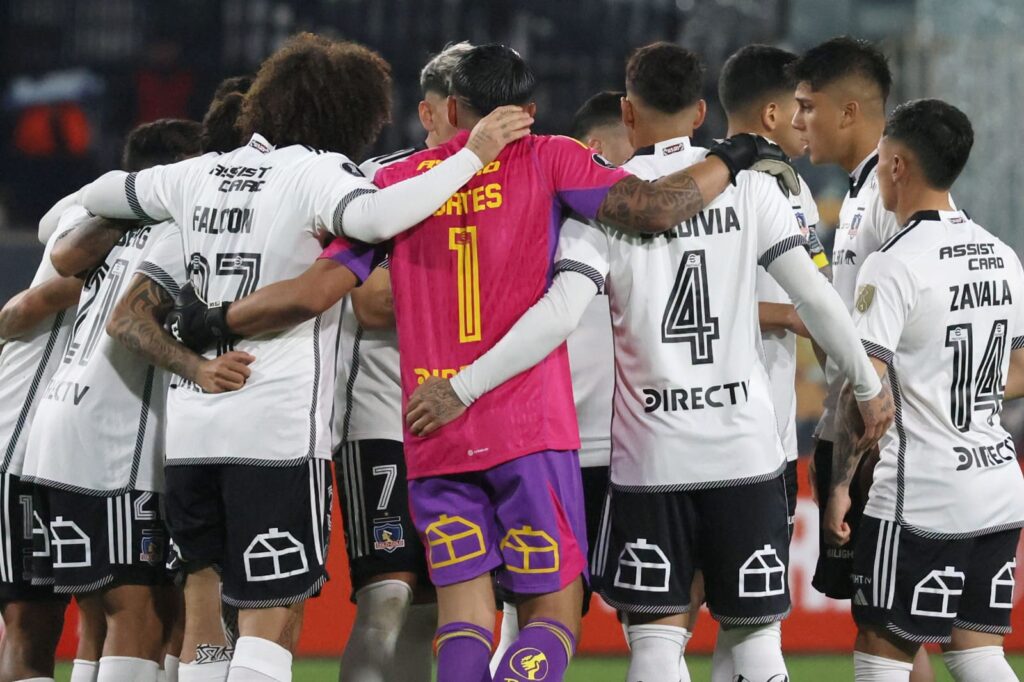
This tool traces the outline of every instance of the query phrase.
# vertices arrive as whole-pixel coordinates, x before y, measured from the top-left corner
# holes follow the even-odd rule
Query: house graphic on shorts
[[[786,586],[786,568],[771,545],[767,544],[760,549],[755,551],[742,565],[739,570],[739,597],[765,597],[784,594]]]
[[[614,585],[621,588],[649,592],[668,592],[671,566],[662,549],[656,544],[648,543],[645,538],[640,538],[635,542],[627,542],[618,559],[618,566],[614,580]]]
[[[942,570],[933,570],[915,586],[911,609],[913,615],[942,618],[955,618],[960,595],[963,591],[965,580],[965,574],[951,566],[947,566]]]

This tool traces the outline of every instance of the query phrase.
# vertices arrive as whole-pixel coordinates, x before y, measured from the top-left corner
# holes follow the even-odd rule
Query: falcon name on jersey
[[[159,166],[130,175],[126,183],[127,200],[140,217],[174,218],[180,225],[190,281],[205,301],[235,301],[263,286],[301,275],[323,250],[317,235],[333,226],[335,233],[348,200],[376,190],[346,156],[297,145],[277,149],[258,133],[244,146],[225,154],[211,154],[166,166]],[[311,458],[330,458],[340,305],[332,307],[320,315],[285,331],[239,340],[233,348],[253,354],[252,373],[242,390],[208,395],[187,382],[173,381],[168,402],[168,464],[235,463],[293,465]],[[370,273],[373,251],[348,255],[343,262],[362,280]],[[196,429],[198,423],[215,424],[216,428]],[[253,428],[252,415],[259,415],[259,428]]]
[[[178,227],[170,222],[143,226],[125,232],[103,262],[87,274],[72,334],[57,370],[47,386],[31,430],[23,475],[26,480],[69,491],[114,496],[133,490],[161,492],[163,488],[163,456],[167,374],[130,351],[106,333],[107,321],[137,272],[151,278],[173,298],[186,278]]]
[[[914,215],[906,227],[867,260],[860,273],[854,319],[869,354],[887,363],[897,410],[895,424],[880,441],[881,460],[876,468],[865,514],[897,522],[917,534],[935,538],[961,538],[1024,525],[1024,477],[1018,464],[1013,441],[999,420],[1011,350],[1024,347],[1024,269],[1013,250],[960,211],[923,211]]]
[[[73,306],[42,320],[31,330],[18,339],[9,341],[0,354],[0,453],[0,472],[21,476],[30,427],[40,401],[57,367],[70,335],[77,308]],[[45,247],[41,261],[30,286],[36,286],[52,278],[60,277],[49,260],[54,244],[80,221],[89,216],[82,206],[72,206],[61,215],[57,230],[50,237]]]
[[[833,271],[833,284],[849,311],[853,312],[856,283],[859,271],[866,258],[900,230],[895,215],[884,209],[878,187],[877,174],[878,152],[874,151],[862,161],[850,176],[850,188],[841,206],[839,224],[835,232],[832,263]],[[829,362],[826,369],[828,387],[823,413],[816,430],[817,437],[830,442],[835,439],[834,424],[836,407],[843,380],[834,364]]]
[[[661,235],[650,237],[631,236],[605,226],[568,220],[563,228],[556,269],[587,273],[609,295],[616,360],[616,377],[612,429],[612,481],[616,488],[633,491],[697,489],[766,480],[781,473],[786,460],[778,434],[767,373],[760,357],[755,281],[758,263],[764,266],[791,248],[805,245],[789,201],[769,175],[745,172],[698,216]],[[649,181],[687,167],[703,159],[707,150],[692,147],[687,138],[675,138],[638,151],[623,167]]]

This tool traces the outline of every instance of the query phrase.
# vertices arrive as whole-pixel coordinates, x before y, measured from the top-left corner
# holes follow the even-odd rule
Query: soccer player
[[[732,649],[736,674],[752,681],[785,675],[777,624],[790,608],[785,574],[788,542],[783,474],[785,459],[772,411],[767,375],[757,356],[755,270],[759,262],[781,281],[808,323],[854,381],[874,438],[886,427],[885,397],[839,300],[806,255],[792,208],[773,180],[761,174],[740,173],[735,183],[693,218],[660,236],[638,238],[601,225],[567,221],[562,231],[555,279],[549,292],[489,351],[451,379],[426,382],[410,400],[407,419],[414,433],[423,434],[459,415],[462,427],[482,400],[505,393],[533,372],[532,366],[560,346],[598,291],[608,291],[616,350],[616,385],[612,431],[612,486],[595,560],[602,570],[598,586],[606,601],[627,614],[632,657],[628,681],[679,681],[683,623],[696,556],[705,568],[711,611],[736,640]],[[659,42],[636,51],[627,65],[625,120],[638,153],[625,166],[642,177],[658,178],[702,156],[685,135],[702,117],[699,58],[679,46]],[[426,443],[454,432],[440,429]],[[679,88],[682,73],[690,87]]]
[[[877,175],[881,201],[903,227],[865,260],[858,276],[854,322],[879,375],[888,378],[897,407],[895,427],[885,434],[856,542],[853,575],[853,612],[859,628],[854,659],[857,680],[907,681],[914,656],[923,642],[941,642],[947,666],[957,682],[1006,682],[1017,679],[1002,654],[1003,636],[1010,631],[1016,550],[1024,515],[1024,481],[1010,436],[999,422],[1002,400],[1024,396],[1024,270],[1014,250],[952,206],[948,191],[966,164],[973,141],[972,125],[962,112],[940,100],[917,100],[897,107],[889,117],[879,147]],[[849,489],[862,449],[851,445],[849,433],[838,440],[825,526],[828,540],[840,546],[852,541],[844,515],[851,506]]]
[[[33,513],[38,532],[32,572],[32,584],[49,586],[55,594],[76,595],[84,613],[104,613],[106,632],[97,674],[99,680],[155,680],[163,655],[163,624],[159,615],[167,578],[164,566],[167,539],[161,511],[163,428],[163,404],[167,380],[165,374],[132,356],[125,356],[105,332],[106,319],[136,268],[174,289],[185,278],[182,259],[157,257],[160,242],[178,238],[173,226],[147,226],[124,230],[87,221],[55,243],[50,256],[57,271],[67,275],[88,268],[69,342],[60,355],[59,366],[44,389],[27,439],[22,477],[35,485]],[[136,171],[145,162],[171,161],[199,153],[199,123],[164,119],[134,130],[126,143],[125,166]],[[117,231],[122,237],[108,255],[84,264],[77,231]],[[133,150],[162,148],[162,158],[144,158]]]
[[[231,376],[245,391],[216,395],[191,381],[178,382],[168,398],[167,471],[167,521],[186,572],[186,630],[180,676],[182,680],[228,675],[230,680],[291,679],[291,649],[298,638],[304,600],[317,594],[327,577],[324,566],[331,494],[328,471],[338,312],[336,307],[308,321],[238,344],[256,364]],[[390,67],[378,55],[358,45],[302,33],[265,61],[244,101],[238,126],[248,144],[225,155],[210,155],[133,174],[110,173],[93,182],[84,193],[84,206],[99,216],[164,220],[172,218],[180,225],[191,284],[203,300],[234,300],[265,285],[301,274],[320,252],[319,235],[381,222],[400,229],[424,218],[493,158],[505,143],[527,133],[532,119],[519,109],[503,109],[478,125],[462,153],[412,181],[378,192],[351,161],[374,139],[390,114]],[[157,284],[137,276],[109,323],[110,334],[151,362],[189,379],[200,359],[160,329],[161,311],[173,304]],[[228,670],[217,604],[206,598],[219,576],[212,567],[219,567],[224,602],[239,608],[239,636]],[[373,265],[365,253],[335,247],[336,256],[363,280]],[[259,428],[239,415],[259,415]],[[235,345],[222,339],[220,351]]]
[[[341,321],[341,368],[336,396],[335,431],[339,446],[334,455],[356,615],[341,661],[341,682],[429,682],[432,670],[432,643],[438,612],[426,565],[425,551],[409,514],[405,460],[402,443],[401,389],[398,349],[389,272],[383,263],[347,298]],[[455,64],[472,46],[466,42],[449,45],[426,64],[420,74],[422,98],[417,110],[426,134],[425,148],[436,148],[458,133],[446,116],[450,77]],[[360,169],[371,181],[380,168],[411,155],[416,149],[407,149],[363,162]]]
[[[600,154],[613,165],[619,166],[625,163],[632,155],[634,150],[629,140],[628,131],[622,120],[621,105],[625,92],[603,91],[589,98],[575,113],[571,126],[572,136]]]

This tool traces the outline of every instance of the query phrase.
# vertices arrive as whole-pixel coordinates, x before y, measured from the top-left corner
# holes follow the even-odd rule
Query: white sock
[[[854,651],[855,682],[908,682],[914,664],[873,655],[858,651]]]
[[[285,648],[269,640],[251,636],[240,636],[236,643],[227,678],[228,682],[292,682],[292,654]]]
[[[224,682],[227,678],[229,669],[230,661],[221,661],[209,663],[180,663],[177,672],[179,682]]]
[[[943,652],[943,659],[950,673],[956,682],[1016,682],[1017,678],[1005,658],[1003,647],[999,646],[984,646],[958,651]]]
[[[490,673],[494,675],[505,654],[518,637],[519,632],[517,608],[514,604],[503,603],[503,615],[498,645],[492,657],[490,665]]]
[[[387,678],[386,672],[396,652],[396,644],[404,624],[413,595],[411,587],[401,580],[386,580],[365,586],[356,593],[357,614],[341,659],[339,682],[384,682]]]
[[[631,652],[626,682],[680,682],[680,662],[685,642],[685,629],[677,626],[647,624],[649,625],[629,625],[627,629]]]
[[[178,682],[178,671],[180,664],[180,658],[169,654],[164,656],[163,671],[166,682]]]
[[[131,657],[115,656],[104,656],[100,658],[97,680],[99,682],[156,682],[157,674],[159,667],[155,661]]]
[[[680,653],[679,666],[679,670],[680,682],[690,682],[691,680],[685,658],[685,653],[688,643],[692,637],[692,632],[686,628],[682,628],[683,638],[682,648]]]
[[[433,654],[432,649],[434,636],[438,625],[438,613],[436,604],[421,604],[410,607],[396,647],[398,654],[393,659],[388,670],[388,680],[396,682],[430,682],[433,664]]]
[[[55,682],[54,678],[45,677],[35,677],[33,678],[24,678],[16,682]]]
[[[733,662],[732,653],[729,642],[729,638],[722,636],[723,630],[720,629],[716,641],[712,657],[712,661],[711,682],[733,682],[734,678],[733,671]]]
[[[726,640],[722,643],[732,652],[733,675],[752,682],[785,682],[789,679],[781,649],[781,626],[778,621],[767,625],[739,627],[719,630],[719,638]]]
[[[74,659],[71,673],[70,682],[96,682],[98,674],[98,662],[81,659]]]

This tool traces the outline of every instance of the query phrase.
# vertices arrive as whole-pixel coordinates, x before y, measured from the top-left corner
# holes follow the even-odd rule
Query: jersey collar
[[[656,144],[636,149],[632,157],[645,156],[658,156],[660,157],[669,156],[684,150],[692,146],[689,136],[682,136],[658,142]]]
[[[274,150],[275,146],[270,143],[267,139],[258,133],[253,133],[253,134],[246,146],[254,149],[264,154]]]
[[[919,222],[926,221],[938,221],[954,223],[954,224],[966,222],[969,218],[964,211],[955,209],[950,211],[928,210],[922,210],[914,213],[907,222],[908,225]]]
[[[849,176],[849,197],[856,198],[866,182],[871,172],[878,165],[878,152],[876,150],[863,160]]]

